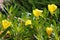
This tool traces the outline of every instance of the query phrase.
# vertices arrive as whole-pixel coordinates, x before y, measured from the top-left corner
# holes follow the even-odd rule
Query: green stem
[[[37,28],[36,26],[37,30],[37,34],[38,40],[42,40],[41,35],[41,30],[40,32],[41,26],[39,24],[39,20],[38,22],[39,18],[36,18],[36,24]]]
[[[55,20],[53,19],[54,28],[55,38],[56,40],[60,39],[58,37],[58,33],[56,28],[57,26]]]
[[[42,40],[40,35],[38,35],[38,40]]]

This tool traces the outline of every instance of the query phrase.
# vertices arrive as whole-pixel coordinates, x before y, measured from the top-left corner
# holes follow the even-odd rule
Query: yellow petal
[[[47,27],[46,30],[47,34],[50,36],[52,33],[53,29],[51,27]]]
[[[4,29],[7,29],[11,24],[12,23],[7,20],[2,20],[2,25]]]
[[[48,9],[52,15],[53,13],[54,15],[54,12],[57,8],[58,7],[54,4],[50,4],[52,5],[48,4]]]
[[[25,25],[31,25],[32,24],[31,20],[27,20],[25,23]]]
[[[41,16],[41,15],[43,11],[38,9],[37,9],[33,10],[33,12],[34,16],[38,17]]]

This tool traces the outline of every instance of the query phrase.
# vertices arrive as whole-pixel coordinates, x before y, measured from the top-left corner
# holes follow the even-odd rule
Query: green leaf
[[[0,36],[1,39],[4,35],[5,35],[8,30],[12,30],[11,29],[9,26]]]

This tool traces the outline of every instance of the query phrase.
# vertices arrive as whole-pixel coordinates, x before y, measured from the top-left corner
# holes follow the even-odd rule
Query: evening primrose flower
[[[46,29],[46,33],[48,34],[49,37],[51,35],[53,30],[52,27],[47,27]]]
[[[50,4],[52,5],[48,4],[48,9],[53,16],[54,12],[57,8],[58,7],[54,4]]]
[[[42,15],[43,10],[36,9],[32,11],[34,12],[33,13],[35,17],[38,17]]]
[[[31,20],[27,20],[25,23],[25,25],[31,25],[32,24]]]
[[[2,20],[2,25],[4,29],[7,29],[11,24],[12,23],[7,20]]]

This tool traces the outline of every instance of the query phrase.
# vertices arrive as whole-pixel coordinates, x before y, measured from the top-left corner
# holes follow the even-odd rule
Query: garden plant
[[[56,1],[52,0],[47,0],[49,1],[45,0],[40,0],[42,1],[38,0],[0,0],[0,40],[60,40],[60,7],[59,9],[60,5],[60,2],[59,4],[60,0],[54,0]]]

